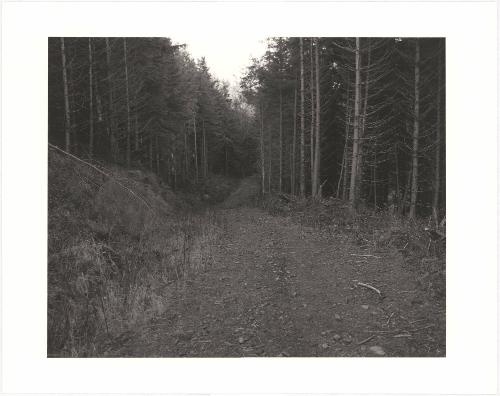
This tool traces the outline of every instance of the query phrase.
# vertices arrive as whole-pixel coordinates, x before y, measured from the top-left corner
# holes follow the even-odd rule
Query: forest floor
[[[315,228],[302,225],[291,216],[272,215],[262,209],[244,206],[232,208],[222,205],[214,210],[223,223],[223,234],[215,247],[213,263],[199,272],[191,274],[172,285],[165,313],[139,328],[123,334],[109,343],[103,356],[140,357],[235,357],[378,356],[445,356],[446,322],[445,299],[431,295],[419,286],[417,275],[396,249],[361,246],[343,233],[329,234]]]

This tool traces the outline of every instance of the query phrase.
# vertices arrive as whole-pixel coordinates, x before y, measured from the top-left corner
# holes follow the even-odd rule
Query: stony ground
[[[153,322],[116,340],[107,352],[108,356],[156,357],[232,357],[379,356],[445,356],[445,298],[430,298],[427,292],[419,287],[415,274],[404,262],[399,252],[389,249],[375,250],[358,246],[341,234],[332,236],[311,228],[304,227],[286,217],[272,216],[259,209],[242,207],[234,209],[220,209],[219,214],[225,223],[225,233],[216,251],[213,265],[177,284],[171,295],[167,313]]]

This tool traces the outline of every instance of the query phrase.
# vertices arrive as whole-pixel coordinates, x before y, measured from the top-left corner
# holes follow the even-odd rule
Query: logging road
[[[242,207],[235,209],[221,209],[219,213],[226,225],[222,241],[215,254],[215,263],[204,271],[179,283],[172,296],[168,312],[162,317],[133,333],[109,356],[188,357],[301,356],[445,356],[445,302],[429,302],[423,290],[419,290],[415,281],[398,252],[371,253],[354,244],[345,236],[326,236],[318,230],[302,226],[285,217],[272,216],[259,209]],[[382,292],[383,299],[374,290],[356,284],[359,282],[374,286]]]

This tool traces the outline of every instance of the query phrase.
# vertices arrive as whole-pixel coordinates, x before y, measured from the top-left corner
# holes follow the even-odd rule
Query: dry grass
[[[164,313],[168,304],[169,286],[180,279],[213,264],[212,251],[223,228],[215,215],[209,212],[193,215],[183,210],[180,200],[153,175],[141,171],[127,172],[118,168],[111,170],[112,179],[106,178],[84,165],[66,158],[59,153],[49,152],[48,282],[48,356],[100,356],[110,340]]]

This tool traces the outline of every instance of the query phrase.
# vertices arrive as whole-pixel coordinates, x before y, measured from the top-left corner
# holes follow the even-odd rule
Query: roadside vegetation
[[[375,210],[365,207],[360,207],[354,216],[350,210],[349,202],[332,197],[325,199],[302,199],[286,194],[269,194],[261,199],[259,205],[273,215],[289,216],[302,225],[312,227],[332,237],[342,236],[362,247],[372,254],[379,252],[392,252],[401,254],[408,270],[412,271],[418,281],[419,287],[427,292],[430,299],[436,298],[444,299],[446,294],[446,227],[445,218],[440,224],[436,223],[432,216],[425,218],[410,219],[388,208],[381,210]]]
[[[126,170],[117,166],[105,167],[97,164],[93,166],[50,149],[49,156],[48,280],[48,356],[99,356],[106,349],[106,345],[129,331],[164,313],[170,287],[190,274],[210,266],[213,259],[212,252],[223,230],[223,225],[212,210],[208,210],[204,202],[222,200],[233,186],[234,181],[216,177],[216,183],[181,193],[175,193],[150,172],[139,170]]]

